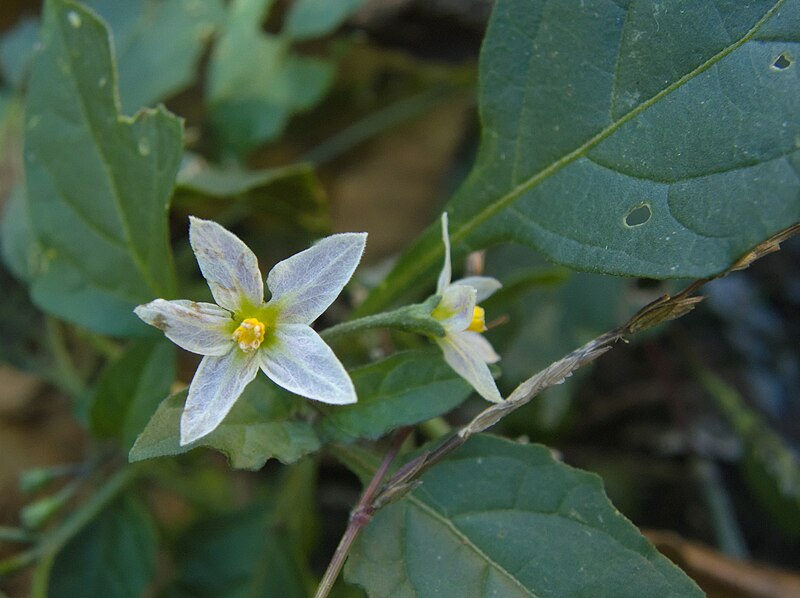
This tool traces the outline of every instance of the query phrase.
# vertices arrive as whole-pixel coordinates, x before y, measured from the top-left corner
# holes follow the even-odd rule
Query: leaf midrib
[[[778,0],[746,34],[665,88],[624,115],[578,147],[516,186],[466,221],[456,230],[451,233],[451,243],[455,245],[467,236],[476,228],[527,192],[560,170],[583,156],[591,149],[614,133],[625,124],[703,72],[707,70],[750,40],[786,1]],[[403,271],[388,298],[383,304],[387,304],[397,295],[408,288],[409,283],[417,278],[435,263],[442,253],[442,248],[438,245],[421,256],[408,268]],[[482,169],[475,169],[465,184],[465,187],[480,174]]]
[[[526,587],[506,569],[484,552],[463,532],[450,520],[425,503],[415,495],[411,494],[406,499],[416,507],[435,520],[447,527],[449,531],[458,537],[460,541],[474,552],[485,562],[488,567],[492,567],[508,579],[523,592],[532,598],[540,598]]]
[[[167,289],[163,288],[152,275],[132,238],[130,225],[121,204],[121,196],[116,178],[113,174],[113,170],[97,134],[92,120],[89,115],[84,96],[74,74],[74,61],[71,53],[67,51],[67,57],[70,63],[70,72],[73,73],[72,81],[87,128],[97,148],[99,157],[112,191],[111,195],[122,225],[127,243],[126,248],[144,283],[157,295],[166,293]],[[115,119],[115,125],[128,128],[137,119],[129,119],[121,115],[121,108],[118,96],[114,100],[116,114]],[[67,37],[64,32],[65,25],[59,11],[56,20],[62,46],[67,49]],[[113,54],[109,53],[111,69],[111,82],[116,87],[119,81]],[[86,17],[96,20],[97,16],[80,6],[74,6],[73,10],[81,10]],[[144,115],[151,114],[150,110],[144,110],[139,114]]]

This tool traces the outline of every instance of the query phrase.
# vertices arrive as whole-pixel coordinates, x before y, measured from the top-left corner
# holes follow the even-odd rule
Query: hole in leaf
[[[652,211],[648,203],[643,203],[631,208],[625,218],[625,224],[629,227],[636,227],[645,224],[652,217]]]
[[[772,64],[772,68],[779,70],[783,70],[791,66],[793,61],[791,57],[788,53],[784,52],[776,58]]]

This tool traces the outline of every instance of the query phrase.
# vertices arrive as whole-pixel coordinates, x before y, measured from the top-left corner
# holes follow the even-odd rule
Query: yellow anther
[[[473,313],[472,320],[470,324],[466,330],[471,331],[482,333],[481,332],[486,332],[487,328],[485,322],[485,312],[483,308],[479,306],[475,306]]]
[[[233,332],[233,340],[238,343],[241,350],[248,352],[258,349],[264,339],[266,330],[266,326],[256,318],[247,318],[241,322],[240,326]]]

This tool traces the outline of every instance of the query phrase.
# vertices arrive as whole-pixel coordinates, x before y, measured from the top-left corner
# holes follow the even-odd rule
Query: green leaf
[[[472,392],[472,388],[444,362],[438,350],[400,352],[388,358],[352,371],[351,375],[358,397],[356,404],[326,409],[327,413],[320,423],[320,433],[324,440],[348,442],[361,438],[377,439],[396,427],[415,424],[449,412],[465,400]]]
[[[165,395],[169,393],[170,387],[176,375],[176,357],[174,344],[164,339],[148,340],[139,341],[131,345],[123,355],[106,367],[96,384],[90,407],[90,423],[93,433],[100,438],[118,438],[125,450],[130,450],[139,433],[143,430]]]
[[[83,3],[98,13],[108,24],[112,32],[119,75],[119,90],[123,113],[132,114],[142,106],[150,106],[184,88],[194,79],[196,66],[206,42],[211,38],[224,19],[224,9],[220,0],[124,0],[83,0]]]
[[[260,219],[256,227],[260,232],[275,228],[275,222],[290,224],[307,232],[322,236],[329,233],[331,227],[327,199],[311,164],[296,164],[278,168],[249,171],[224,170],[201,164],[199,160],[189,160],[179,173],[178,184],[173,202],[176,208],[183,209],[199,216],[214,214],[223,204],[222,200],[240,202],[237,207],[248,211],[248,219]]]
[[[800,219],[800,149],[800,90],[797,60],[800,55],[800,2],[796,0],[760,0],[744,5],[727,0],[610,2],[602,0],[498,0],[480,54],[481,145],[476,163],[466,182],[449,203],[451,237],[456,255],[502,241],[514,241],[536,248],[552,260],[582,270],[658,278],[701,277],[721,272],[756,244]],[[399,262],[388,281],[375,292],[360,313],[378,311],[423,280],[431,280],[441,265],[442,251],[437,222]]]
[[[224,143],[236,152],[243,153],[263,142],[276,138],[293,114],[308,109],[321,100],[332,82],[333,66],[327,61],[298,55],[291,50],[289,38],[262,33],[260,26],[272,3],[270,0],[234,0],[230,5],[227,26],[213,50],[209,67],[207,93],[212,120]]]
[[[39,24],[37,19],[33,17],[22,17],[12,30],[0,37],[0,71],[11,88],[18,89],[22,86],[29,69],[38,37]]]
[[[155,574],[157,540],[155,527],[147,511],[140,503],[129,496],[124,496],[102,511],[100,515],[66,544],[56,557],[50,573],[47,595],[53,598],[81,596],[87,598],[136,598],[142,595]]]
[[[330,0],[296,0],[292,5],[286,19],[284,30],[285,34],[296,40],[303,40],[323,36],[333,31],[338,27],[354,12],[363,4],[365,0],[340,0],[336,2],[330,2]]]
[[[293,419],[301,403],[297,398],[277,390],[274,386],[259,377],[248,386],[233,408],[220,425],[212,433],[185,446],[180,446],[179,426],[187,391],[176,393],[163,401],[130,451],[129,458],[131,462],[157,457],[182,454],[200,446],[212,448],[224,452],[233,468],[257,470],[262,468],[268,459],[275,458],[284,463],[291,463],[319,448],[320,442],[312,427],[307,422]]]
[[[211,598],[222,596],[233,598],[254,598],[258,597],[305,598],[309,595],[305,586],[302,568],[293,557],[287,534],[279,521],[273,521],[271,513],[261,505],[235,513],[203,521],[187,532],[178,542],[176,558],[179,576],[168,595],[176,597]]]
[[[42,309],[99,332],[118,335],[143,334],[147,329],[131,312],[136,304],[173,294],[174,274],[169,246],[166,213],[181,153],[182,122],[162,108],[140,112],[132,120],[120,115],[116,91],[116,73],[108,44],[108,30],[93,13],[76,3],[60,0],[48,0],[45,9],[41,51],[33,63],[27,104],[26,155],[27,189],[33,232],[44,250],[45,262],[32,284],[32,298]]]
[[[408,595],[478,597],[490,596],[525,597],[603,596],[647,598],[702,596],[701,590],[655,548],[612,505],[603,492],[601,478],[555,461],[547,447],[517,444],[490,436],[478,436],[421,478],[423,483],[414,493],[379,511],[355,544],[345,570],[348,579],[365,587],[372,598]]]

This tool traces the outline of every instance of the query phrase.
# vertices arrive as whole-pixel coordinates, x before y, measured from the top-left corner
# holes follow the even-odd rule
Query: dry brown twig
[[[365,492],[352,514],[344,537],[349,541],[340,543],[324,578],[327,582],[320,585],[315,598],[324,598],[328,593],[343,564],[353,542],[362,528],[368,523],[375,511],[389,503],[399,499],[418,485],[420,475],[465,443],[472,435],[485,431],[510,413],[528,403],[545,389],[562,383],[578,369],[594,361],[628,336],[670,320],[676,319],[690,312],[704,297],[694,295],[705,284],[735,271],[747,268],[755,261],[781,248],[779,244],[800,231],[800,222],[778,233],[758,245],[739,259],[728,269],[716,275],[695,281],[675,295],[665,295],[646,305],[624,324],[593,339],[523,382],[501,403],[493,404],[474,417],[471,421],[434,448],[419,455],[401,467],[380,486],[381,481],[386,472],[387,466],[381,467],[369,484],[370,493]]]

